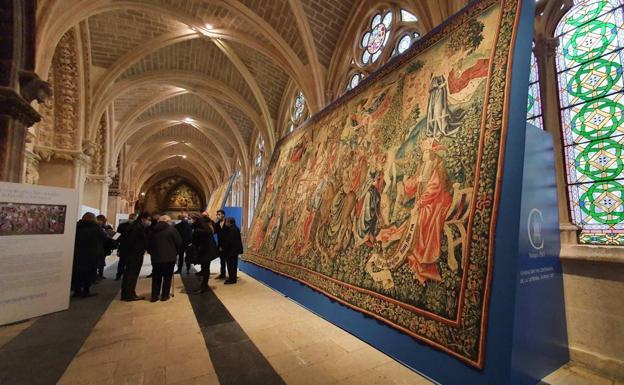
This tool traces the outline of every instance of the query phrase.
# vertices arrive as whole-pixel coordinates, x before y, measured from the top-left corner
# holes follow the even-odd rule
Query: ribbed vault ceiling
[[[284,128],[278,126],[287,97],[297,88],[303,91],[312,114],[331,101],[328,90],[330,74],[336,61],[349,54],[337,51],[355,18],[383,2],[368,0],[40,0],[38,18],[41,40],[57,41],[71,26],[82,25],[85,30],[91,69],[88,127],[96,127],[103,113],[112,111],[114,135],[108,164],[117,164],[117,155],[124,154],[135,163],[125,164],[123,174],[132,175],[135,193],[140,191],[142,183],[172,172],[184,172],[196,179],[197,184],[209,190],[224,180],[241,157],[244,175],[248,175],[254,137],[261,133],[270,151]],[[419,16],[423,31],[429,30],[466,4],[467,0],[404,0],[399,3]],[[38,66],[45,74],[51,53],[44,49],[38,52]],[[152,157],[144,158],[140,147],[158,152]]]

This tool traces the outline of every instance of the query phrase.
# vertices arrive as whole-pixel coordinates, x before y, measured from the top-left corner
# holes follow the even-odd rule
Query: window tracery
[[[386,5],[373,11],[360,28],[360,33],[353,47],[353,58],[346,79],[346,90],[350,90],[356,87],[367,76],[379,68],[392,57],[404,53],[420,36],[418,21],[418,17],[408,10],[396,5]]]
[[[305,97],[301,91],[297,91],[294,96],[291,103],[286,130],[286,134],[291,132],[298,126],[306,120],[309,114]]]

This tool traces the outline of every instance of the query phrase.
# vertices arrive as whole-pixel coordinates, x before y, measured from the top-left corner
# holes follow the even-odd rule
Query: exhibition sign
[[[69,306],[70,283],[72,267],[78,195],[76,190],[31,185],[0,182],[0,325],[6,324],[65,309]]]
[[[335,299],[450,354],[475,367],[483,367],[485,333],[504,148],[506,136],[510,70],[519,6],[518,1],[476,1],[356,88],[279,143],[268,170],[262,195],[248,238],[246,260],[301,281]]]

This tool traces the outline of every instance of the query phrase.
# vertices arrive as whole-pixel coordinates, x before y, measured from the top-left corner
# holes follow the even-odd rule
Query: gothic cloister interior
[[[221,186],[229,186],[225,206],[241,207],[240,227],[244,241],[248,238],[274,152],[284,138],[306,127],[308,119],[344,97],[382,67],[406,51],[470,3],[463,0],[3,0],[2,9],[0,112],[0,181],[75,189],[80,205],[99,211],[114,225],[118,215],[144,211],[178,214],[203,211]],[[523,0],[535,3],[527,121],[553,136],[565,316],[570,364],[543,383],[560,384],[620,384],[624,379],[624,224],[622,76],[624,2],[617,0]],[[219,303],[273,372],[232,381],[226,365],[201,330],[206,328],[197,312],[197,303],[180,294],[165,308],[119,302],[111,279],[102,283],[90,329],[61,319],[55,327],[75,327],[82,339],[60,370],[37,383],[35,372],[21,378],[19,383],[106,384],[223,384],[232,383],[397,384],[430,383],[422,377],[350,334],[270,290],[243,273],[240,285],[229,292],[219,286],[210,300]],[[113,360],[90,363],[83,355],[114,330],[149,335],[148,323],[153,318],[170,324],[165,331],[181,338],[167,337],[167,349],[153,353],[150,361],[133,360],[135,367]],[[47,316],[0,328],[1,358],[14,354],[9,348]],[[566,56],[570,31],[589,34],[576,42],[590,48],[573,61]],[[2,370],[27,367],[5,358]],[[580,98],[572,89],[597,85]],[[173,356],[173,361],[155,362],[154,354]],[[183,356],[192,351],[192,358],[176,363],[175,354]],[[583,79],[578,66],[591,72],[592,79]],[[174,286],[184,288],[189,277],[174,281]],[[280,346],[279,329],[291,338]],[[306,329],[319,334],[317,341],[311,341]],[[596,40],[606,45],[597,56]],[[139,289],[149,290],[147,281],[140,280]],[[331,366],[348,359],[353,365]],[[274,320],[291,319],[289,327]],[[318,340],[332,342],[315,349]],[[600,127],[590,133],[589,121]],[[594,179],[596,163],[601,175]],[[606,118],[611,128],[600,126]],[[40,325],[40,333],[52,333]]]

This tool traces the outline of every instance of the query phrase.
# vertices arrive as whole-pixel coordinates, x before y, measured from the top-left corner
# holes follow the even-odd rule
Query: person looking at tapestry
[[[174,226],[182,238],[182,245],[178,253],[178,258],[177,269],[175,274],[180,274],[182,270],[183,265],[186,261],[186,270],[187,274],[189,273],[191,264],[189,258],[187,258],[185,262],[185,252],[187,246],[191,243],[192,239],[192,231],[193,233],[192,225],[188,221],[188,217],[184,215],[179,215],[178,218],[181,221]]]
[[[222,248],[221,255],[223,255],[227,262],[227,268],[228,278],[223,284],[235,284],[237,280],[238,255],[243,253],[243,248],[240,230],[236,225],[235,219],[232,217],[227,217],[224,221],[224,227],[220,236],[220,244]]]
[[[197,294],[205,293],[208,289],[208,281],[210,273],[210,262],[217,257],[217,248],[214,236],[215,232],[213,223],[207,215],[202,215],[195,223],[192,239],[192,243],[196,248],[199,261],[201,265],[200,275],[202,278],[200,288],[194,292]]]
[[[96,277],[98,267],[105,254],[104,246],[107,236],[105,232],[97,222],[94,214],[88,211],[77,224],[74,253],[71,288],[72,288],[74,297],[90,297],[96,295],[96,293],[90,293],[90,287]]]
[[[225,226],[224,221],[225,223],[225,214],[224,210],[218,210],[216,214],[216,218],[217,220],[215,224],[215,229],[217,237],[218,254],[220,261],[220,274],[215,279],[226,279],[226,258],[223,254],[223,249],[221,245],[222,241],[221,236]]]
[[[119,225],[117,229],[117,233],[121,234],[118,240],[119,245],[117,253],[119,258],[115,281],[119,281],[124,273],[126,263],[125,258],[122,251],[122,245],[124,241],[124,234],[127,230],[130,224],[136,219],[136,213],[130,213],[128,221],[124,222]]]
[[[159,217],[158,223],[152,229],[148,237],[147,250],[151,257],[151,262],[153,267],[152,282],[151,302],[162,301],[167,301],[170,297],[171,282],[178,253],[182,245],[182,239],[176,228],[170,225],[171,219],[168,215],[164,215]]]
[[[129,224],[123,235],[124,239],[120,246],[120,252],[124,257],[126,266],[123,274],[121,296],[121,301],[133,301],[145,299],[136,295],[136,286],[139,274],[143,263],[144,255],[147,245],[147,227],[151,225],[149,212],[141,212],[136,220]]]

